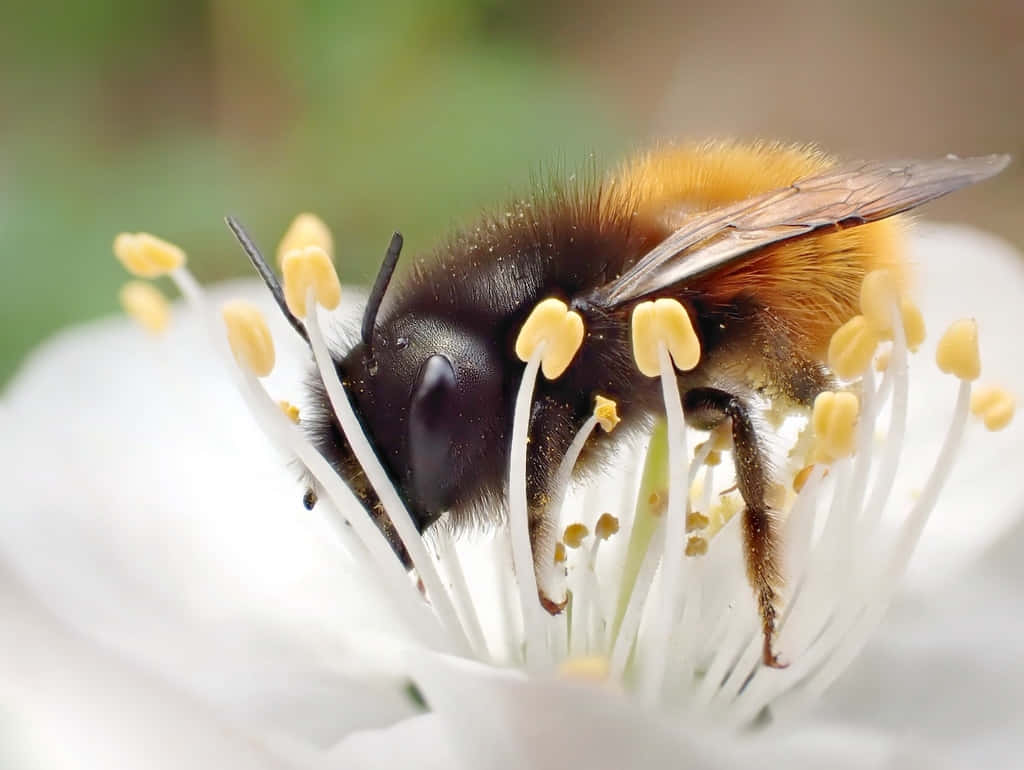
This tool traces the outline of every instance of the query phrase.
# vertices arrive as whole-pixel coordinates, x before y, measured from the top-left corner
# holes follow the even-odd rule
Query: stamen
[[[866,321],[878,335],[885,337],[891,336],[892,328],[892,317],[891,310],[897,299],[897,289],[895,281],[889,270],[882,269],[869,272],[863,279],[860,290],[860,305],[861,311]]]
[[[294,424],[299,424],[300,420],[300,411],[298,407],[286,400],[281,400],[277,402],[281,410],[290,421]]]
[[[611,433],[621,420],[620,419],[617,412],[617,403],[613,400],[597,395],[595,399],[595,405],[593,414],[601,428],[607,433]]]
[[[309,286],[306,301],[308,312],[304,318],[318,370],[334,413],[364,473],[380,499],[400,539],[425,586],[431,602],[443,625],[452,635],[453,641],[464,654],[469,652],[470,643],[449,596],[419,534],[413,526],[411,517],[380,462],[353,409],[326,345],[317,315],[315,287]]]
[[[565,303],[555,298],[549,298],[538,303],[522,326],[515,344],[515,353],[523,363],[529,361],[542,343],[546,343],[542,357],[542,370],[546,378],[550,380],[557,379],[568,367],[581,346],[584,335],[584,327],[582,317],[574,311],[570,311]]]
[[[567,560],[566,544],[562,542],[556,542],[554,552],[553,562],[556,564],[564,564]]]
[[[122,286],[119,295],[120,302],[126,313],[151,333],[159,334],[166,330],[170,320],[170,309],[166,299],[160,291],[150,283],[141,281],[129,281]]]
[[[558,667],[558,673],[561,678],[598,683],[603,683],[608,680],[610,672],[610,662],[607,657],[599,655],[590,655],[579,657],[572,657],[562,662]]]
[[[310,213],[301,213],[293,221],[287,230],[280,243],[277,250],[277,264],[282,265],[284,256],[291,251],[304,249],[310,246],[320,247],[329,257],[333,257],[333,238],[329,228],[319,217]]]
[[[1007,390],[996,386],[977,387],[971,398],[970,408],[972,413],[983,420],[986,428],[991,431],[999,431],[1006,427],[1011,421],[1015,411],[1015,399]]]
[[[222,318],[226,327],[229,345],[237,363],[244,369],[258,377],[265,377],[272,372],[275,362],[275,351],[272,337],[261,311],[253,305],[242,300],[235,300],[224,304],[222,311]]]
[[[926,337],[926,329],[923,315],[915,303],[904,297],[900,302],[900,311],[905,338],[905,343],[911,352],[916,352]]]
[[[693,535],[688,538],[685,550],[685,555],[689,557],[700,556],[706,555],[708,548],[708,543],[706,539],[698,535]]]
[[[940,340],[936,352],[936,361],[940,369],[944,372],[953,374],[962,380],[972,381],[980,377],[980,359],[978,347],[977,324],[973,319],[962,319],[952,323]]]
[[[700,343],[688,314],[682,304],[673,299],[663,298],[658,300],[640,303],[633,310],[631,321],[633,352],[638,369],[647,377],[657,377],[661,372],[658,349],[661,344],[666,347],[676,367],[682,371],[689,371],[696,367],[700,359]]]
[[[599,518],[595,526],[595,537],[599,540],[606,540],[619,531],[620,525],[618,518],[609,513],[603,513]]]
[[[827,354],[829,366],[838,377],[845,380],[853,380],[867,369],[871,362],[880,337],[863,315],[858,315],[846,322],[832,335]]]
[[[853,393],[824,391],[815,398],[812,416],[812,423],[817,442],[816,446],[818,455],[824,462],[830,462],[852,454],[855,445],[856,429],[859,410],[859,401]]]
[[[121,233],[115,239],[113,245],[114,254],[126,269],[134,275],[141,278],[154,278],[168,274],[184,265],[186,261],[185,252],[177,246],[147,233]]]
[[[320,246],[308,246],[285,253],[281,261],[285,297],[288,308],[301,319],[307,315],[306,299],[311,290],[318,304],[329,310],[335,309],[340,302],[341,295],[340,284],[334,267],[325,251]]]
[[[564,530],[562,540],[567,548],[576,549],[580,547],[585,539],[589,534],[589,529],[583,524],[578,522],[568,525]]]
[[[705,529],[709,524],[711,520],[704,514],[698,512],[694,512],[687,515],[686,520],[686,531],[689,532]]]

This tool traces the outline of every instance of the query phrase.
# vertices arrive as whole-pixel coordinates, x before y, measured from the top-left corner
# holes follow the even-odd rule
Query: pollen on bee
[[[333,310],[339,305],[341,296],[340,284],[332,262],[324,249],[316,245],[311,245],[285,253],[281,262],[286,303],[291,311],[298,317],[305,317],[310,309],[306,307],[307,294],[311,288],[318,304],[329,310]]]
[[[515,343],[516,356],[523,362],[529,361],[542,343],[546,344],[541,359],[541,368],[545,377],[550,380],[558,378],[569,366],[582,344],[584,335],[584,326],[582,318],[577,312],[571,311],[565,303],[555,298],[548,298],[538,303],[531,312],[521,329]]]
[[[665,346],[676,368],[682,371],[689,371],[696,367],[700,360],[701,351],[700,342],[694,330],[689,314],[678,300],[666,298],[640,303],[633,310],[631,324],[633,351],[637,367],[646,377],[660,376],[659,345]]]
[[[827,354],[829,366],[842,379],[851,380],[862,374],[870,364],[881,338],[863,315],[857,315],[839,327],[831,337]]]
[[[123,285],[119,293],[120,303],[127,314],[150,332],[157,333],[163,332],[169,324],[170,318],[170,310],[167,300],[157,288],[149,283],[141,281],[130,281]]]
[[[976,380],[980,375],[980,357],[978,345],[977,323],[972,319],[960,319],[952,323],[939,341],[936,352],[936,363],[943,372],[952,374],[962,380],[971,381]]]
[[[121,233],[114,239],[113,252],[117,258],[127,270],[138,277],[153,278],[165,275],[183,266],[186,261],[185,252],[178,246],[147,233]]]
[[[1015,400],[1012,394],[1003,388],[996,386],[978,387],[971,395],[970,409],[975,416],[983,420],[986,428],[991,431],[999,431],[1006,427],[1012,419],[1015,412]]]
[[[258,377],[264,377],[270,374],[275,365],[275,350],[272,335],[260,310],[253,305],[242,300],[235,300],[224,304],[222,311],[222,317],[226,327],[229,345],[237,363]]]
[[[814,402],[812,417],[812,423],[816,441],[816,449],[818,457],[825,462],[830,462],[849,455],[854,449],[856,438],[856,426],[859,413],[859,401],[854,393],[825,391],[817,396]]]
[[[329,228],[319,217],[311,213],[301,213],[293,220],[279,244],[277,251],[277,264],[282,265],[284,256],[288,253],[295,250],[301,250],[309,246],[316,246],[322,249],[329,257],[333,257],[333,237]]]
[[[574,523],[567,526],[564,531],[562,539],[566,547],[574,549],[579,548],[582,544],[584,540],[589,534],[589,529],[583,523]]]

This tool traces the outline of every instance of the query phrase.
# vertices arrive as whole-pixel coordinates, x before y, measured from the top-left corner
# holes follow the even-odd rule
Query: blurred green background
[[[1003,151],[1024,157],[1024,3],[1014,0],[991,2],[843,0],[839,2],[707,2],[557,3],[478,0],[286,3],[257,0],[121,0],[0,2],[0,260],[0,384],[32,346],[59,326],[116,311],[116,291],[125,276],[110,254],[111,239],[120,230],[148,230],[181,244],[204,282],[245,272],[247,266],[222,224],[223,213],[236,212],[270,250],[295,212],[319,212],[335,230],[343,282],[367,282],[393,229],[403,230],[409,252],[426,250],[448,229],[525,184],[544,162],[577,163],[592,151],[609,164],[653,137],[762,136],[817,142],[845,157],[874,157]],[[930,207],[928,216],[972,222],[1024,245],[1024,165],[1019,161],[1000,179]]]

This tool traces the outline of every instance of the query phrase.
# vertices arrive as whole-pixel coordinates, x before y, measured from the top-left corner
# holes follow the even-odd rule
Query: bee
[[[505,503],[514,403],[525,364],[514,354],[516,336],[533,308],[544,298],[558,297],[585,320],[584,342],[561,377],[539,381],[530,417],[527,462],[528,526],[533,549],[553,528],[548,507],[560,463],[599,395],[615,400],[625,430],[593,434],[575,468],[577,474],[599,463],[629,431],[641,429],[665,411],[658,380],[640,374],[633,359],[630,316],[638,302],[671,297],[685,308],[700,342],[701,360],[691,371],[676,371],[685,419],[693,428],[731,430],[737,486],[743,500],[742,526],[747,573],[760,613],[765,665],[780,665],[772,649],[780,586],[778,523],[768,502],[769,463],[755,417],[755,404],[766,399],[785,408],[809,409],[817,395],[835,384],[824,358],[831,334],[856,313],[860,285],[866,273],[881,268],[906,281],[901,213],[996,173],[1008,163],[1007,156],[841,164],[814,148],[767,143],[716,142],[664,148],[639,155],[605,178],[596,173],[552,181],[454,235],[431,254],[416,257],[404,280],[390,286],[403,241],[396,232],[368,299],[357,343],[332,358],[366,433],[421,534],[444,516],[456,532],[502,514]],[[309,382],[317,412],[303,422],[312,442],[350,486],[407,566],[409,561],[373,488],[369,485],[331,409],[321,380]],[[286,308],[277,279],[236,223],[229,222],[296,331],[309,341],[301,322]],[[539,600],[553,614],[563,606],[544,595]]]

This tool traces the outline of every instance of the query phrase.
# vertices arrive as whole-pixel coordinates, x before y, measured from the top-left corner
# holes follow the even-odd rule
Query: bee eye
[[[419,503],[426,513],[439,515],[447,505],[447,480],[450,475],[450,458],[458,414],[458,388],[454,369],[449,358],[436,353],[426,360],[421,367],[412,391],[409,415],[409,458],[412,487]],[[421,522],[422,528],[430,522]]]

